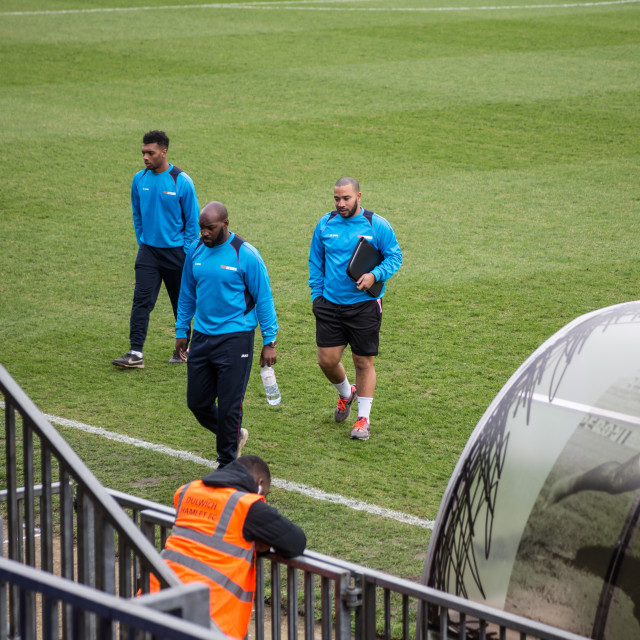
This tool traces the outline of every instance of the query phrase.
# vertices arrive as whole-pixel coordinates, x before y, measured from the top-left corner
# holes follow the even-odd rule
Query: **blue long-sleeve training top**
[[[278,328],[277,319],[267,268],[258,250],[232,232],[223,244],[209,248],[198,240],[189,247],[183,269],[176,324],[176,338],[185,338],[192,318],[194,330],[207,335],[217,335],[242,331],[254,330],[259,322],[264,345],[275,340]]]
[[[199,207],[193,181],[187,174],[170,164],[167,171],[159,173],[144,169],[135,174],[132,182],[131,197],[134,227],[137,243],[159,248],[184,247],[185,252],[199,234]]]
[[[373,299],[369,293],[357,289],[356,283],[349,278],[346,272],[347,265],[360,236],[364,237],[376,247],[383,255],[383,262],[371,271],[378,281],[382,280],[386,282],[402,265],[402,254],[393,229],[386,219],[361,207],[360,212],[352,217],[344,218],[335,211],[325,214],[316,225],[312,238],[309,256],[309,282],[312,300],[321,296],[335,304],[346,305]],[[384,295],[384,285],[378,299]]]

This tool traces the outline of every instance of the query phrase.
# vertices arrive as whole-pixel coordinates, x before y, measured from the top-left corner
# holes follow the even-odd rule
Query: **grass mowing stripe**
[[[315,0],[294,0],[290,2],[281,2],[234,4],[173,5],[109,8],[78,9],[72,10],[51,10],[2,12],[0,15],[5,16],[56,15],[68,14],[101,13],[166,10],[203,9],[268,10],[321,11],[377,12],[456,12],[545,9],[570,8],[585,8],[616,5],[633,4],[640,2],[640,0],[604,0],[600,2],[587,2],[548,4],[464,7],[328,7],[304,6],[315,2]],[[359,0],[316,0],[321,3],[350,2]]]
[[[403,523],[433,530],[434,521],[422,519],[411,515],[370,504],[336,494],[331,494],[305,485],[276,478],[272,478],[273,486],[288,491],[296,492],[308,497],[341,505],[357,511],[362,511],[372,515],[376,515]],[[179,450],[109,431],[102,428],[44,413],[49,422],[72,428],[115,441],[168,455],[214,469],[218,468],[218,463],[196,455],[190,452]],[[0,401],[0,408],[5,409],[5,403]]]

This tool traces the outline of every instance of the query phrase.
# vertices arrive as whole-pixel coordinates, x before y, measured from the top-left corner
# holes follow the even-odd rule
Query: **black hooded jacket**
[[[257,501],[249,508],[243,529],[243,537],[250,542],[264,542],[284,557],[294,557],[302,554],[306,546],[306,537],[302,529],[283,516],[274,508],[261,501]],[[250,471],[243,465],[235,461],[201,479],[205,486],[230,488],[249,493],[258,493],[258,488]]]

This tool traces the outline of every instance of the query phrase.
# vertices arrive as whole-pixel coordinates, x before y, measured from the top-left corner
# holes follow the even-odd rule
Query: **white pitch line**
[[[0,16],[22,16],[110,13],[170,10],[207,9],[238,10],[276,10],[299,11],[382,12],[462,12],[483,11],[555,9],[572,8],[585,8],[618,5],[637,4],[640,0],[606,0],[591,2],[574,2],[570,3],[492,6],[440,7],[349,7],[327,6],[309,6],[316,4],[329,4],[363,2],[369,0],[286,0],[279,2],[253,2],[237,4],[202,4],[99,8],[85,9],[18,11],[0,12]]]
[[[374,505],[358,500],[344,497],[338,494],[327,493],[321,490],[301,484],[275,478],[272,478],[272,485],[283,490],[295,492],[314,499],[338,504],[357,511],[361,511],[403,523],[431,530],[436,522]],[[161,453],[176,458],[201,465],[215,470],[218,465],[216,461],[209,460],[187,451],[179,450],[163,445],[152,443],[83,423],[44,413],[49,422],[103,437],[110,440]],[[6,404],[0,401],[0,406],[3,410]]]

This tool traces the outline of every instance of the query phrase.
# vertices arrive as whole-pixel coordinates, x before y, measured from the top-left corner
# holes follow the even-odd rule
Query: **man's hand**
[[[268,552],[269,552],[271,547],[267,544],[261,541],[256,540],[255,543],[255,549],[258,554],[264,554]]]
[[[262,349],[260,359],[260,365],[261,367],[266,365],[271,366],[276,363],[277,359],[276,348],[268,345],[264,345]]]
[[[376,281],[374,274],[370,273],[364,273],[358,280],[356,284],[359,290],[368,290]]]
[[[187,361],[187,338],[176,338],[175,350],[179,356],[183,361]]]

